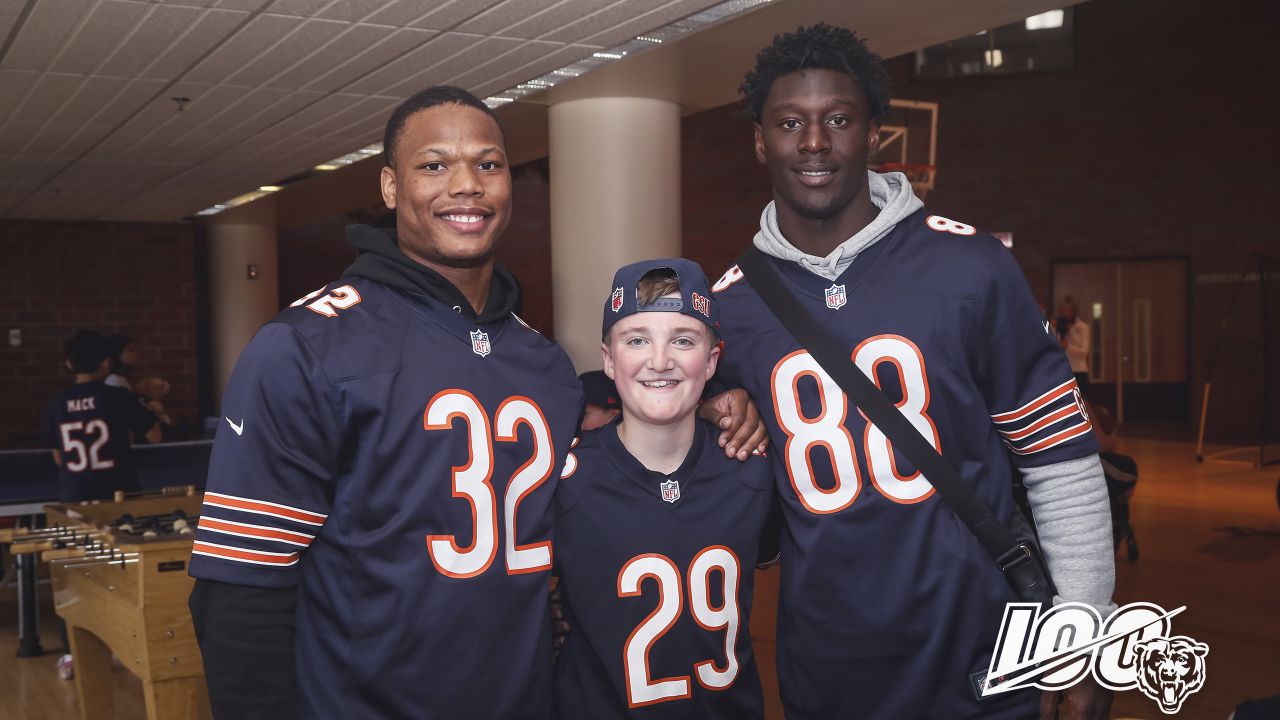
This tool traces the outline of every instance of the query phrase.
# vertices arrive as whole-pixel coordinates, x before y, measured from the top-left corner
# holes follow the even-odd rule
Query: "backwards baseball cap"
[[[617,271],[613,279],[611,292],[605,303],[602,327],[602,337],[607,335],[612,325],[621,319],[639,312],[677,312],[705,323],[718,336],[719,331],[718,308],[712,299],[708,281],[705,274],[697,263],[681,258],[662,258],[642,261],[625,266]],[[645,305],[640,305],[638,286],[643,277],[653,270],[669,270],[674,273],[679,284],[679,297],[660,297]]]

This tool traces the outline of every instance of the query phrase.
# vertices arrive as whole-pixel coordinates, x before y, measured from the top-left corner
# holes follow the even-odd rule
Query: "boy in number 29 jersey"
[[[760,683],[748,633],[754,570],[759,558],[761,537],[772,503],[772,472],[766,459],[753,456],[744,463],[725,457],[717,445],[715,430],[694,417],[697,403],[718,359],[716,311],[700,267],[688,260],[652,260],[623,267],[616,275],[604,311],[604,363],[622,398],[622,419],[584,434],[571,452],[556,497],[556,572],[560,576],[566,617],[573,629],[558,657],[555,669],[558,716],[566,720],[626,718],[687,718],[737,720],[763,717]]]

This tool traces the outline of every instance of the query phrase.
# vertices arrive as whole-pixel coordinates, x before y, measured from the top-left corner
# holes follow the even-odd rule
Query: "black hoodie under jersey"
[[[347,226],[347,243],[360,253],[355,261],[344,271],[344,276],[364,277],[403,291],[424,293],[454,307],[469,319],[481,324],[496,321],[517,310],[520,303],[520,288],[514,276],[503,267],[495,263],[489,292],[483,309],[478,315],[459,289],[440,274],[405,255],[398,245],[395,229],[354,224]]]

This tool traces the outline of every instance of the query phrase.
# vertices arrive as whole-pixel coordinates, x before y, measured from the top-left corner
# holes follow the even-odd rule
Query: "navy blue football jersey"
[[[73,384],[53,399],[47,408],[44,433],[47,446],[60,450],[62,462],[58,475],[58,496],[61,503],[110,498],[118,490],[129,492],[139,490],[138,476],[130,439],[130,433],[144,434],[158,423],[156,416],[144,407],[137,396],[125,389],[109,386],[98,380]]]
[[[369,279],[348,277],[295,303],[262,328],[239,359],[226,391],[189,573],[195,577],[255,587],[298,587],[296,654],[300,715],[305,718],[546,719],[551,707],[552,657],[547,590],[552,562],[552,504],[554,491],[583,406],[580,385],[564,351],[513,316],[480,326],[445,304],[418,293],[403,293]]]
[[[782,572],[778,630],[778,677],[788,719],[869,718],[1034,718],[1034,692],[977,699],[975,680],[988,666],[1005,603],[1016,600],[1000,572],[967,527],[904,456],[900,455],[772,314],[736,266],[716,283],[725,347],[718,372],[725,382],[747,388],[765,417],[787,530],[782,537]],[[1098,451],[1083,404],[1064,355],[1051,334],[1011,254],[996,239],[967,225],[919,211],[901,221],[888,235],[866,250],[832,283],[789,262],[771,259],[784,283],[837,340],[845,342],[852,358],[1004,522],[1012,513],[1011,464],[1034,466],[1087,456]]]
[[[763,717],[761,686],[750,641],[749,624],[755,567],[760,558],[760,543],[773,498],[773,472],[765,458],[752,457],[743,463],[726,457],[717,444],[718,431],[698,420],[694,442],[683,464],[670,476],[648,470],[621,444],[617,421],[583,435],[571,454],[556,499],[556,564],[566,617],[572,629],[555,663],[557,716],[563,720],[633,718],[750,720]]]

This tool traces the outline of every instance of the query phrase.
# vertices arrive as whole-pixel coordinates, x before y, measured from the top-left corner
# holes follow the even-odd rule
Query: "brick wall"
[[[164,403],[176,422],[192,421],[197,413],[196,286],[196,229],[189,225],[112,223],[10,221],[0,221],[0,289],[5,301],[0,307],[0,377],[4,388],[0,395],[0,447],[31,447],[38,433],[47,401],[72,381],[73,376],[64,366],[63,342],[78,328],[91,328],[107,334],[122,333],[133,337],[141,355],[136,376],[155,375],[169,380],[173,388]],[[8,330],[15,328],[22,332],[22,347],[8,345]]]

